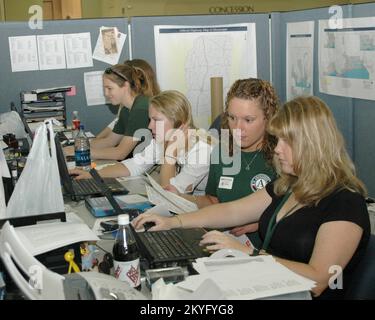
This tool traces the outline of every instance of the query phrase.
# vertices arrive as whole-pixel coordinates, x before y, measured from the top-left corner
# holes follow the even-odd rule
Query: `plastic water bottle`
[[[78,115],[78,111],[73,111],[72,124],[72,136],[74,140],[76,136],[77,136],[80,128],[80,120]]]
[[[132,287],[136,288],[137,290],[141,289],[140,259],[138,248],[133,234],[129,226],[129,214],[118,215],[118,222],[119,228],[117,232],[113,249],[114,271],[115,277],[119,280],[126,282]]]
[[[90,143],[88,138],[85,134],[84,127],[83,125],[80,125],[79,130],[79,132],[75,139],[74,143],[75,151],[75,164],[77,168],[82,169],[87,171],[91,169]]]

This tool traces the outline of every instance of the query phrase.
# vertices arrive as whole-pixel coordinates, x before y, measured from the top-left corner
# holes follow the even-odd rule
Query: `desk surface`
[[[87,209],[85,206],[84,201],[76,202],[68,201],[67,203],[74,212],[91,228],[94,226],[96,219]],[[146,178],[141,178],[139,179],[120,179],[120,182],[129,190],[129,194],[145,194],[145,188]],[[311,298],[310,292],[303,292],[296,293],[270,297],[264,300],[310,300]],[[113,240],[101,240],[97,243],[101,248],[109,252],[112,252]],[[142,276],[142,292],[146,298],[151,299],[152,297],[151,293],[145,284],[145,278],[146,277]]]

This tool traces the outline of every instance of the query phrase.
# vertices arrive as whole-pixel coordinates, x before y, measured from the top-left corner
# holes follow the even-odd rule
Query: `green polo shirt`
[[[149,124],[149,117],[148,113],[149,103],[149,98],[142,95],[136,97],[130,110],[126,107],[122,108],[120,113],[119,118],[113,130],[114,133],[126,136],[133,136],[135,131],[139,129],[147,129]]]
[[[212,159],[219,158],[219,164],[211,163],[209,171],[209,175],[205,193],[218,198],[219,202],[229,202],[246,196],[264,187],[269,182],[275,178],[276,174],[274,170],[267,162],[263,152],[241,152],[235,153],[233,162],[227,164],[223,162],[223,157],[217,157],[217,152],[219,152],[219,145],[213,151]],[[239,166],[239,172],[233,173],[224,173],[224,168],[236,167]]]

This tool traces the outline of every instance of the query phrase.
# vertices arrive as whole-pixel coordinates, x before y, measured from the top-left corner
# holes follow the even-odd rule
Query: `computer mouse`
[[[100,222],[100,226],[104,229],[104,231],[108,232],[109,231],[113,231],[118,229],[118,221],[113,219],[114,220],[109,220]]]
[[[156,225],[155,224],[154,222],[147,222],[143,224],[143,226],[146,232],[151,228]]]
[[[131,221],[135,218],[139,216],[139,215],[144,212],[143,211],[139,209],[133,208],[126,208],[122,210],[125,212],[124,213],[128,214],[129,216],[130,221]]]

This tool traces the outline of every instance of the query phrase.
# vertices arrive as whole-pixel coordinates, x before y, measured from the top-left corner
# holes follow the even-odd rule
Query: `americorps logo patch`
[[[253,192],[257,192],[256,191],[264,188],[271,180],[271,179],[268,175],[264,174],[258,174],[252,178],[250,185]]]

